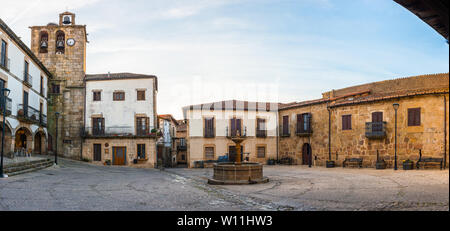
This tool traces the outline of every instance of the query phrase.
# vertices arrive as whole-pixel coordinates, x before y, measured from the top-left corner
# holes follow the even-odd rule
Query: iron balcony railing
[[[184,138],[180,138],[182,139],[179,139],[179,142],[177,146],[177,150],[183,151],[187,150],[187,146],[186,141]]]
[[[12,109],[12,99],[11,99],[7,97],[5,99],[6,108],[6,112],[5,112],[7,116],[10,115],[11,115]],[[0,101],[0,111],[2,114],[2,116],[4,111],[3,108],[3,100],[0,96],[1,103]]]
[[[33,83],[32,79],[33,79],[31,75],[26,71],[24,71],[24,83],[30,86],[31,87],[32,85],[32,81]]]
[[[247,128],[245,125],[243,128],[239,129],[231,129],[231,128],[227,126],[226,129],[226,137],[230,138],[239,137],[237,136],[246,137],[247,135]]]
[[[310,122],[306,122],[302,124],[298,124],[297,127],[296,131],[296,135],[301,136],[309,136],[313,133],[312,129],[311,124]]]
[[[40,121],[40,111],[30,106],[24,106],[23,104],[19,104],[17,110],[17,115],[19,119],[26,120],[30,122],[37,123],[41,122]]]
[[[40,116],[40,125],[45,126],[43,127],[47,126],[47,116],[41,113]]]
[[[260,138],[264,138],[267,137],[267,130],[258,130],[257,128],[256,133],[256,137]]]
[[[386,128],[387,122],[370,122],[366,123],[366,137],[370,139],[382,139],[386,137]]]
[[[9,71],[10,69],[10,59],[5,56],[5,57],[1,55],[4,55],[0,53],[0,66],[4,68]]]
[[[88,127],[82,128],[81,135],[84,137],[122,137],[143,136],[156,136],[156,133],[152,133],[150,132],[154,129],[152,127],[148,127],[148,129],[136,129],[135,131],[135,127],[129,126],[113,126],[109,127],[104,127],[106,128],[98,127]]]
[[[279,127],[279,131],[280,137],[289,137],[290,135],[290,126],[286,126],[280,125]]]

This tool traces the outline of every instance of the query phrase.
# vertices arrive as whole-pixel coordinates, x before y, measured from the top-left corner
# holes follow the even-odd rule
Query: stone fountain
[[[214,174],[212,179],[208,179],[208,184],[219,185],[240,185],[251,184],[266,183],[270,180],[268,178],[263,176],[263,165],[259,163],[241,162],[241,143],[247,138],[244,136],[242,137],[238,131],[237,136],[231,137],[231,139],[236,145],[236,157],[235,162],[218,163],[214,165]]]

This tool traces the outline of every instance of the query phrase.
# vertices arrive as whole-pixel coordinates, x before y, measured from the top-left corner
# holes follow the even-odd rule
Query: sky
[[[449,46],[443,37],[409,11],[391,0],[131,0],[127,1],[117,0],[1,0],[0,16],[26,44],[30,45],[30,26],[45,25],[50,22],[58,22],[58,14],[67,10],[76,14],[76,23],[86,25],[89,43],[87,47],[87,74],[126,72],[157,75],[159,85],[157,108],[158,114],[172,114],[177,119],[182,119],[182,106],[234,99],[241,100],[288,103],[321,98],[323,92],[355,85],[395,78],[426,74],[449,72]]]

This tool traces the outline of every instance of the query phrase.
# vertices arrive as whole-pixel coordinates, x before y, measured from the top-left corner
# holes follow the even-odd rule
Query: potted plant
[[[403,169],[406,170],[412,170],[414,167],[414,162],[408,159],[404,161],[403,162]]]
[[[110,166],[111,164],[111,160],[106,160],[105,163],[106,165]]]
[[[21,116],[25,115],[24,114],[24,110],[23,109],[19,109],[18,111],[18,115]]]

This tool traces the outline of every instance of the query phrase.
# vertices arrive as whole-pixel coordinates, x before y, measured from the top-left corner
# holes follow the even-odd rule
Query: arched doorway
[[[37,132],[34,138],[34,153],[37,154],[46,154],[45,148],[46,146],[46,138],[44,132],[40,131],[38,132]]]
[[[5,126],[5,131],[4,146],[3,144],[4,150],[4,154],[8,155],[11,151],[12,141],[12,137],[11,128],[10,130],[9,126]],[[0,126],[0,145],[1,145],[2,135],[2,126]],[[0,147],[1,149],[1,146]],[[1,153],[1,150],[0,151]]]
[[[20,128],[20,129],[16,131],[15,138],[15,152],[19,151],[24,150],[28,152],[31,151],[32,135],[30,131],[25,128]]]
[[[302,151],[302,164],[304,165],[308,165],[312,164],[312,152],[311,147],[309,143],[305,143],[303,146]]]

